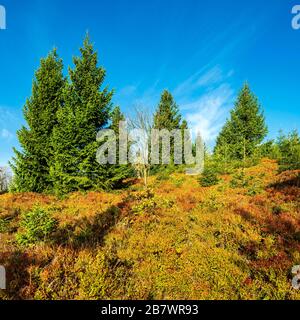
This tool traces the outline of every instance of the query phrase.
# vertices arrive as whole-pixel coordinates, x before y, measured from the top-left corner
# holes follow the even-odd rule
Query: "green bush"
[[[215,168],[206,168],[202,174],[202,175],[199,180],[200,185],[203,187],[208,187],[213,186],[218,184],[220,180],[216,172]]]
[[[138,215],[139,214],[151,213],[155,213],[156,208],[158,208],[158,204],[156,200],[154,198],[152,199],[145,199],[141,201],[137,204],[132,207],[132,211],[133,213]]]
[[[5,218],[0,218],[0,233],[6,233],[8,229],[9,224],[9,220]]]
[[[242,171],[234,175],[230,182],[230,187],[233,188],[243,188],[248,187],[251,180],[253,180],[254,177],[250,176],[251,177],[244,175],[246,174]]]
[[[43,209],[37,207],[31,211],[23,214],[21,217],[21,221],[20,223],[21,231],[17,232],[16,239],[19,245],[26,245],[35,244],[35,243],[49,240],[50,236],[57,230],[57,224],[58,224],[57,220],[52,217],[50,213]]]
[[[169,180],[170,176],[168,173],[164,172],[161,172],[157,175],[156,180],[159,181],[165,181]]]
[[[253,176],[248,176],[242,171],[234,175],[230,182],[230,187],[233,188],[245,188],[246,190],[246,194],[250,196],[254,196],[263,192],[263,185],[260,179],[264,176],[258,176],[260,177],[256,178]]]
[[[225,207],[225,204],[221,197],[216,193],[214,192],[215,193],[211,193],[209,197],[199,204],[200,208],[208,210],[210,212],[214,212],[219,211]]]
[[[280,158],[280,152],[278,144],[273,140],[271,140],[262,144],[258,147],[258,151],[260,155],[261,158],[267,158],[276,160]]]
[[[262,193],[263,191],[263,187],[261,183],[259,181],[255,181],[253,184],[251,184],[247,190],[246,194],[250,196],[254,196]]]
[[[280,151],[281,155],[279,161],[280,167],[280,171],[291,170],[295,170],[300,169],[300,139],[299,135],[296,130],[288,135],[281,134],[278,140],[278,144]]]

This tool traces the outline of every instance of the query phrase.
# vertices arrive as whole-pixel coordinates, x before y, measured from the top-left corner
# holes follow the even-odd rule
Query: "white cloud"
[[[6,129],[2,129],[1,132],[1,138],[8,140],[12,139],[14,136],[10,131]]]
[[[222,79],[223,77],[221,69],[217,66],[215,66],[207,71],[203,71],[207,68],[203,68],[191,76],[178,86],[175,88],[174,93],[177,96],[181,96],[192,93],[194,91],[200,88],[202,88],[216,83]]]
[[[206,66],[191,76],[186,80],[174,89],[174,95],[180,97],[187,95],[190,95],[196,91],[202,89],[211,87],[217,85],[221,82],[225,81],[233,75],[233,70],[229,71],[228,73],[224,74],[220,66],[215,66],[209,69],[208,70]]]
[[[234,91],[230,84],[230,79],[234,73],[234,71],[225,72],[219,65],[209,68],[208,65],[203,68],[189,77],[175,89],[175,97],[179,104],[184,117],[188,122],[194,137],[199,133],[208,145],[212,145],[225,122],[233,105],[234,95]]]
[[[192,102],[186,104],[182,106],[182,109],[186,110],[185,116],[192,130],[194,135],[195,135],[199,132],[206,143],[211,144],[217,136],[225,121],[229,110],[232,106],[233,102],[233,91],[229,84],[223,84],[218,87],[205,94],[198,99]]]

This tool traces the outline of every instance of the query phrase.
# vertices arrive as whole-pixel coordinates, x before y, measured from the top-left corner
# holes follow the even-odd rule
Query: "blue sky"
[[[83,1],[61,0],[0,0],[0,4],[5,6],[7,14],[7,30],[0,30],[0,165],[6,163],[12,155],[12,146],[18,146],[15,132],[23,123],[22,108],[26,99],[30,96],[33,74],[38,67],[40,58],[44,56],[56,45],[66,67],[72,64],[72,56],[77,54],[85,33],[88,29],[100,57],[100,63],[107,71],[106,84],[115,90],[114,103],[119,104],[125,113],[129,114],[133,107],[142,105],[152,109],[157,105],[161,91],[168,88],[174,95],[183,113],[193,128],[199,129],[207,142],[211,145],[229,113],[237,93],[244,81],[248,81],[263,106],[269,130],[269,137],[274,139],[280,129],[287,131],[300,128],[300,85],[299,81],[300,69],[300,30],[294,30],[291,26],[292,15],[291,10],[295,4],[300,4],[300,0],[245,1],[233,0],[113,0],[87,0]]]

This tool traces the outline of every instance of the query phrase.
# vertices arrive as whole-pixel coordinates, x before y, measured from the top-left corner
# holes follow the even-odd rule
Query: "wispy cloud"
[[[230,77],[234,74],[233,70],[225,72],[218,65],[208,69],[200,70],[191,76],[175,89],[175,95],[179,102],[181,110],[189,124],[190,128],[195,136],[199,132],[207,144],[212,145],[224,123],[233,104],[234,95],[234,91],[230,83]]]
[[[223,72],[219,66],[215,66],[210,69],[206,70],[203,68],[191,76],[175,88],[174,93],[177,96],[189,95],[200,89],[210,87],[224,81],[228,78],[232,76],[233,72],[232,70],[225,74]]]
[[[221,84],[216,88],[203,95],[198,99],[192,102],[186,104],[181,107],[185,112],[185,116],[192,130],[194,135],[199,132],[206,143],[210,144],[214,141],[218,134],[226,119],[228,112],[231,107],[233,103],[233,96],[234,92],[230,85],[226,84]]]
[[[1,138],[5,139],[6,140],[10,140],[14,137],[13,132],[12,134],[9,130],[5,129],[2,129],[0,134]]]
[[[235,90],[232,85],[232,77],[235,70],[224,67],[237,56],[241,55],[253,42],[257,37],[257,26],[261,22],[245,24],[247,13],[246,11],[236,19],[219,33],[214,33],[208,32],[206,39],[198,52],[195,52],[182,68],[189,67],[189,69],[199,61],[204,61],[203,65],[190,75],[175,88],[174,94],[181,108],[182,112],[189,123],[194,135],[199,132],[209,146],[213,146],[215,140],[226,120],[229,115],[229,111],[233,106],[234,102]]]

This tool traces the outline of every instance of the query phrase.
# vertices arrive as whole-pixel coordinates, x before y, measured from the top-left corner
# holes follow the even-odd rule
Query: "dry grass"
[[[174,174],[166,181],[159,181],[151,177],[151,192],[144,192],[138,183],[131,190],[118,194],[103,193],[73,194],[63,201],[54,197],[32,194],[0,195],[0,222],[1,239],[0,248],[0,264],[5,265],[8,273],[8,290],[0,294],[3,299],[300,299],[300,293],[291,288],[291,268],[300,262],[300,201],[299,172],[288,172],[278,175],[276,161],[264,160],[260,165],[246,170],[246,176],[254,177],[246,188],[231,188],[230,183],[232,176],[224,176],[218,186],[207,188],[200,187],[196,177]],[[14,240],[19,228],[20,214],[31,210],[37,205],[52,213],[60,224],[50,242],[40,243],[30,247],[19,247]]]

